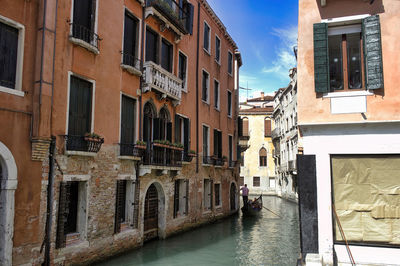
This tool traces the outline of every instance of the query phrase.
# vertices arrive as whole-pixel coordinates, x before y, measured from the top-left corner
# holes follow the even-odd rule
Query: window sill
[[[133,156],[118,156],[118,159],[122,160],[126,160],[139,161],[141,160],[141,157]]]
[[[114,240],[119,240],[124,239],[128,237],[130,238],[138,234],[138,230],[130,227],[118,233],[113,235]]]
[[[370,96],[374,95],[374,93],[370,91],[364,90],[360,91],[353,91],[335,92],[324,93],[322,98],[329,98],[342,97],[346,97],[363,96]]]
[[[215,60],[215,64],[216,63],[218,67],[221,67],[221,64],[219,60],[218,62],[216,58]]]
[[[65,155],[76,156],[94,157],[95,157],[97,153],[93,152],[88,152],[78,151],[74,151],[66,150],[65,153]]]
[[[205,102],[202,98],[202,102],[205,104],[210,105],[210,103],[206,101]]]
[[[0,87],[0,92],[2,92],[18,96],[24,97],[25,93],[25,92],[18,90],[5,87],[1,86]]]
[[[228,71],[228,76],[233,77],[233,73],[229,73]]]
[[[93,53],[97,55],[100,53],[98,49],[99,48],[97,48],[91,44],[84,41],[80,39],[70,36],[69,39],[72,43],[82,47]]]
[[[129,73],[133,75],[140,76],[138,77],[142,76],[142,72],[137,68],[132,66],[121,63],[121,67],[122,69],[127,71]]]
[[[220,112],[220,109],[214,106],[214,110],[216,110],[216,111]]]
[[[85,240],[81,240],[80,242],[72,244],[66,245],[66,247],[62,248],[62,252],[60,253],[64,254],[73,253],[81,251],[81,250],[89,247],[89,241]]]
[[[188,93],[187,87],[186,86],[180,90],[183,91],[181,92]]]
[[[211,52],[203,47],[203,49],[206,53],[207,55],[211,56]]]
[[[182,165],[190,165],[192,163],[190,162],[182,161]]]

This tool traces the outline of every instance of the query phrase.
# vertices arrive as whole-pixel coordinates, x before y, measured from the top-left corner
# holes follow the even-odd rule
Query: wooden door
[[[145,232],[153,229],[157,229],[158,227],[158,193],[156,188],[153,183],[149,188],[146,194],[145,200],[144,221],[144,230]]]

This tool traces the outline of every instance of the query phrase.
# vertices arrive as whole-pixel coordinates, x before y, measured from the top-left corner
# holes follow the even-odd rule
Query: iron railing
[[[104,143],[104,139],[103,138],[97,139],[92,138],[88,138],[84,136],[70,135],[65,135],[64,137],[66,150],[71,151],[93,152],[97,153],[100,149],[102,144]]]
[[[143,149],[139,149],[136,144],[123,143],[119,143],[120,147],[120,155],[123,156],[127,156],[142,157],[144,150]]]
[[[163,166],[180,167],[182,164],[182,150],[177,149],[172,147],[155,145],[156,144],[153,144],[145,150],[143,156],[143,164],[146,165],[154,165]]]
[[[214,165],[219,166],[223,166],[225,162],[226,161],[222,158],[215,158],[214,161]]]
[[[191,155],[187,152],[183,152],[182,155],[182,161],[187,162],[191,162],[195,156]]]
[[[71,23],[72,29],[72,37],[84,41],[89,44],[93,46],[97,49],[100,47],[98,46],[100,38],[99,37],[95,32],[90,29],[86,28],[86,27],[75,23]]]
[[[296,160],[289,160],[288,165],[288,170],[291,171],[296,171],[297,167],[296,164]]]
[[[231,160],[229,160],[229,164],[228,164],[230,168],[233,168],[235,165],[235,161]]]
[[[207,164],[212,165],[214,164],[214,157],[212,156],[203,156],[203,164]]]
[[[179,3],[178,3],[173,0],[147,0],[146,3],[146,7],[153,7],[157,10],[165,17],[175,26],[181,31],[187,34],[188,32],[187,28],[186,27],[186,21],[188,18],[188,13],[181,7]]]
[[[140,64],[141,60],[137,58],[133,55],[129,53],[126,53],[122,52],[123,60],[123,64],[126,65],[133,67],[139,70],[140,70]]]

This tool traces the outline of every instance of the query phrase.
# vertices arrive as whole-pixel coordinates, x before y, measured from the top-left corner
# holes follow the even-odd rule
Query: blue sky
[[[240,86],[244,87],[248,87],[252,89],[249,93],[249,98],[258,96],[261,90],[267,93],[275,91],[279,88],[287,86],[289,82],[288,72],[290,68],[296,66],[296,62],[293,51],[293,47],[297,42],[298,0],[208,0],[210,5],[225,25],[229,33],[237,44],[242,55],[243,65],[240,70]],[[242,100],[246,98],[246,91],[241,90],[240,95]]]

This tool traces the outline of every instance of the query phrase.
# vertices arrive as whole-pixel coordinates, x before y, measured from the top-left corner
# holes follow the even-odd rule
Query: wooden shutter
[[[133,57],[134,59],[136,56],[136,48],[137,24],[137,20],[131,16],[128,12],[125,12],[124,34],[124,53],[129,55]],[[135,62],[131,62],[129,63],[133,63]]]
[[[189,193],[189,180],[188,180],[183,181],[185,182],[185,188],[186,186],[185,194],[184,199],[185,197],[185,215],[189,214],[188,213],[188,209]]]
[[[158,118],[154,118],[153,121],[153,140],[159,140],[160,138],[160,119]]]
[[[71,76],[70,81],[70,91],[69,110],[68,131],[68,135],[83,136],[88,132],[91,132],[91,107],[92,89],[92,85],[90,82]]]
[[[271,135],[271,120],[269,119],[265,119],[264,121],[265,137],[270,137]]]
[[[180,184],[179,180],[175,180],[174,185],[175,186],[174,191],[174,209],[173,218],[176,218],[177,216],[177,214],[179,210],[179,182]]]
[[[203,127],[203,156],[208,156],[208,128],[204,126]]]
[[[328,27],[327,23],[317,23],[313,25],[314,35],[314,65],[315,91],[320,93],[329,92],[329,61],[328,38]]]
[[[214,143],[214,147],[213,154],[216,156],[218,156],[218,131],[214,129],[213,139]]]
[[[209,193],[210,199],[210,209],[214,208],[213,207],[213,192],[214,190],[213,185],[214,187],[213,182],[213,181],[214,180],[210,179],[210,195]]]
[[[181,142],[180,135],[181,131],[180,130],[180,116],[176,114],[175,115],[175,120],[174,118],[175,126],[174,135],[174,139],[176,143]]]
[[[140,188],[140,181],[137,179],[135,182],[135,194],[134,203],[133,220],[133,226],[136,230],[138,228],[139,224],[139,206]]]
[[[171,142],[172,142],[172,122],[168,122],[166,123],[167,129],[167,134],[166,139]]]
[[[60,185],[60,189],[58,215],[57,227],[56,244],[56,248],[62,248],[66,246],[66,239],[65,228],[67,220],[68,214],[68,204],[69,206],[67,195],[70,188],[70,183],[68,182],[61,182]]]
[[[243,136],[249,136],[249,123],[248,118],[244,118],[242,121],[242,127],[243,133],[242,131]]]
[[[240,137],[244,136],[243,131],[244,133],[243,128],[243,119],[240,117],[236,118],[238,119],[238,133],[239,137]]]
[[[121,119],[121,143],[129,144],[133,144],[135,139],[135,100],[131,98],[124,96],[122,96]]]
[[[10,26],[0,22],[0,81],[0,85],[8,88],[15,89],[16,77],[17,63],[18,41],[18,36],[19,32],[18,29],[14,28]]]
[[[126,180],[117,180],[116,189],[116,195],[115,216],[114,233],[118,233],[120,232],[120,228],[121,222],[123,222],[125,218],[125,207],[126,187]]]
[[[193,34],[193,29],[194,11],[194,6],[191,4],[187,2],[186,3],[186,10],[187,14],[186,23],[186,28],[187,32],[191,35]]]
[[[157,63],[157,35],[147,28],[146,31],[146,61],[151,61],[155,63]]]
[[[362,24],[362,29],[364,52],[365,76],[366,89],[379,89],[384,87],[383,74],[382,50],[381,37],[381,33],[379,15],[374,15],[363,19]]]
[[[218,132],[218,145],[219,143],[218,148],[218,157],[221,158],[222,158],[222,132]]]
[[[190,120],[188,118],[184,118],[184,144],[184,148],[185,152],[188,152],[190,149]]]

